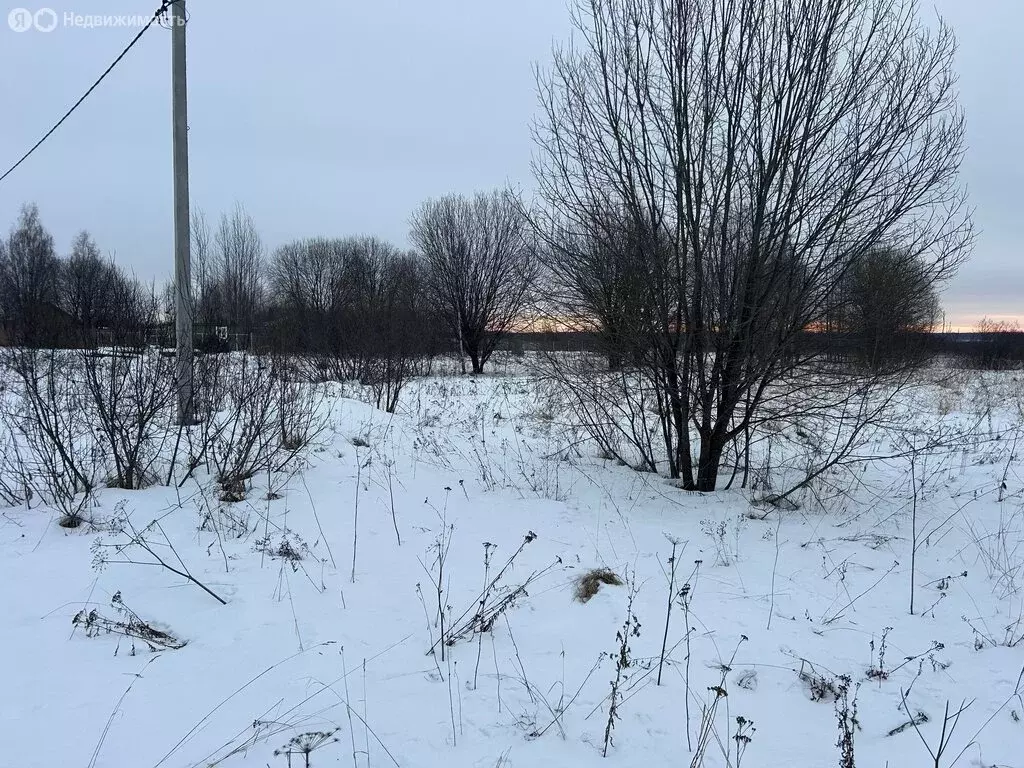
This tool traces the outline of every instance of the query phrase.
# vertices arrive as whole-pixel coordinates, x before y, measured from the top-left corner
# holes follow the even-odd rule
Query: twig
[[[332,567],[336,569],[337,567],[330,545],[321,525],[314,500],[306,482],[304,475],[300,471],[299,476],[303,484],[310,502],[311,509],[322,541],[323,540],[331,561]]]
[[[770,631],[774,611],[775,595],[775,588],[778,562],[780,550],[779,535],[781,527],[782,518],[779,514],[775,535],[775,554],[771,582],[771,593],[769,614],[766,629]]]
[[[394,499],[392,474],[394,465],[394,462],[386,463],[388,471],[388,489],[390,501],[390,506],[392,519],[398,546],[401,547],[401,538],[398,525]]]
[[[348,670],[345,660],[344,646],[341,646],[340,652],[345,673],[343,680],[345,692],[345,698],[346,710],[348,717],[353,763],[353,768],[358,768],[357,759],[357,753],[355,741],[355,733],[352,721],[352,708],[350,704],[350,696],[347,682]],[[364,670],[365,668],[365,659],[364,661]]]
[[[896,560],[893,565],[873,584],[867,589],[860,593],[846,604],[830,618],[823,617],[823,623],[827,625],[832,623],[840,618],[845,610],[853,605],[857,601],[876,587],[900,564]]]
[[[119,698],[109,716],[91,757],[87,768],[93,768],[97,761],[103,744],[108,734],[114,718],[119,710],[121,705],[138,680],[142,678],[142,673],[160,656],[156,655],[149,659],[138,674],[137,672],[133,679]]]
[[[670,557],[668,561],[669,565],[668,582],[668,596],[665,622],[661,649],[659,657],[657,680],[656,684],[660,687],[662,680],[662,673],[667,645],[670,623],[671,614],[673,606],[677,597],[674,586],[677,568],[677,555],[678,541],[670,538],[672,549]]]
[[[356,579],[356,566],[358,535],[358,517],[362,462],[359,459],[358,449],[356,449],[357,469],[357,481],[355,491],[355,504],[354,509],[353,532],[352,566],[351,571],[351,583],[355,583]]]
[[[198,721],[152,768],[158,768],[166,762],[178,749],[218,711],[229,701],[274,669],[303,654],[306,651],[299,651],[274,664],[269,666],[226,697]],[[313,646],[309,650],[333,644],[333,641],[326,641]]]

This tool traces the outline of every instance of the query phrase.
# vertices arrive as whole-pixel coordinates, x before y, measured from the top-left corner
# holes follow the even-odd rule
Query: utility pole
[[[175,279],[176,357],[177,413],[179,424],[193,424],[193,310],[190,261],[190,216],[188,174],[188,144],[186,54],[186,17],[185,0],[174,0],[170,6],[170,18],[172,41],[173,170]]]

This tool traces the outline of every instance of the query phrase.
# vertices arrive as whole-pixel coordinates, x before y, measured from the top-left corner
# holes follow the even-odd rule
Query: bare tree
[[[338,305],[346,303],[346,286],[343,276],[348,248],[346,241],[340,239],[312,238],[286,244],[275,251],[270,264],[269,277],[270,296],[275,308],[276,344],[279,348],[324,356],[337,346],[333,342],[338,330],[331,321],[332,310]]]
[[[648,271],[643,263],[647,254],[665,253],[664,244],[659,248],[647,249],[643,232],[617,210],[596,211],[587,231],[575,232],[565,227],[546,233],[541,270],[541,287],[537,294],[543,311],[554,322],[575,331],[593,334],[599,351],[607,357],[609,370],[618,370],[628,357],[635,361],[640,351],[636,341],[643,332],[645,314],[649,314],[645,283]]]
[[[263,298],[262,264],[264,251],[262,241],[251,218],[239,204],[231,215],[223,214],[214,238],[215,255],[213,269],[213,280],[216,285],[219,315],[224,318],[227,324],[236,328],[242,333],[251,333],[255,326],[257,315],[262,308]]]
[[[335,279],[327,311],[325,344],[322,348],[332,360],[335,370],[346,377],[363,381],[368,378],[368,362],[378,354],[374,340],[382,330],[376,325],[385,319],[377,317],[382,295],[386,292],[388,273],[391,266],[400,256],[398,249],[390,243],[374,237],[356,237],[336,241],[334,255],[336,264],[332,272]]]
[[[437,325],[426,292],[426,267],[416,254],[404,254],[396,250],[380,263],[372,291],[367,292],[360,306],[360,314],[365,320],[365,331],[361,336],[362,380],[370,386],[377,407],[393,413],[397,407],[400,394],[411,377],[428,374],[435,347]]]
[[[215,326],[232,324],[225,306],[223,286],[222,253],[205,212],[197,208],[191,211],[190,232],[190,253],[192,286],[191,309],[193,322],[199,326],[199,337],[196,342],[201,346],[208,344],[210,340],[203,335]],[[165,285],[161,299],[164,313],[172,321],[177,310],[174,279],[172,276]],[[226,226],[223,216],[217,233]],[[231,228],[229,222],[227,228],[229,237]]]
[[[726,449],[747,431],[765,397],[815,361],[797,342],[833,312],[843,278],[874,249],[894,242],[921,261],[923,281],[931,286],[953,274],[974,239],[958,174],[964,150],[964,124],[951,67],[956,41],[945,23],[932,30],[919,23],[917,0],[575,0],[576,44],[556,51],[551,69],[538,75],[543,114],[537,126],[535,173],[546,215],[537,218],[540,232],[580,235],[603,230],[609,209],[641,235],[635,258],[641,276],[643,320],[637,339],[645,353],[638,372],[652,384],[670,474],[697,491],[714,490]]]
[[[58,264],[52,236],[43,228],[37,205],[23,205],[17,224],[12,228],[5,247],[0,245],[0,303],[6,327],[14,343],[35,347],[54,342],[54,325],[57,295]]]
[[[437,349],[437,322],[426,295],[425,264],[416,254],[406,254],[383,240],[372,237],[353,237],[341,239],[310,239],[289,244],[276,250],[271,267],[271,286],[275,309],[279,351],[310,353],[315,364],[315,376],[320,378],[357,379],[370,387],[377,406],[393,411],[402,388],[411,376],[425,374]]]
[[[143,340],[142,332],[156,323],[156,310],[152,291],[118,267],[114,260],[104,258],[88,232],[83,231],[75,238],[70,255],[59,263],[59,307],[71,317],[77,326],[78,341],[89,347],[97,342],[97,329],[108,329],[110,343],[138,346]]]
[[[217,325],[220,300],[218,295],[217,274],[213,250],[213,236],[205,213],[197,208],[191,215],[190,235],[191,243],[191,263],[193,318],[195,322],[203,326]]]
[[[271,287],[274,298],[281,305],[293,309],[326,315],[344,291],[343,276],[346,255],[351,249],[347,241],[339,239],[313,238],[284,245],[275,251],[271,267]]]
[[[923,334],[932,331],[938,321],[940,308],[936,286],[931,279],[929,266],[921,257],[896,249],[879,248],[868,252],[852,266],[839,286],[840,308],[836,331],[851,338],[856,354],[862,362],[873,368],[906,362],[907,356],[923,352],[922,345],[914,343]]]
[[[473,199],[453,195],[425,202],[412,218],[411,239],[428,261],[430,290],[452,333],[461,345],[460,353],[469,355],[474,375],[480,373],[500,340],[521,318],[536,271],[535,249],[527,219],[509,193],[499,191],[489,194],[478,193]]]
[[[61,308],[73,316],[82,330],[92,330],[107,324],[115,307],[111,299],[113,265],[101,256],[99,248],[88,232],[83,231],[76,236],[69,257],[61,264],[59,286]]]

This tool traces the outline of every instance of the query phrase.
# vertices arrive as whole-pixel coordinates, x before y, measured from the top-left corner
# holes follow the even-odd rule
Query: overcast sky
[[[469,192],[510,183],[531,187],[529,122],[536,109],[532,64],[547,62],[552,43],[569,35],[569,22],[564,0],[309,0],[293,3],[190,0],[189,53],[191,201],[213,218],[240,201],[254,218],[269,248],[309,235],[375,234],[406,245],[408,215],[421,200],[454,191]],[[168,277],[172,267],[170,103],[170,32],[154,27],[64,126],[0,186],[0,232],[12,223],[22,202],[35,201],[63,253],[78,230],[89,229],[102,247],[144,279]],[[981,234],[972,261],[947,289],[944,299],[949,322],[968,327],[983,315],[1024,318],[1024,209],[1024,49],[1018,44],[1024,9],[1020,0],[938,0],[937,8],[953,25],[962,44],[957,65],[969,124],[969,153],[964,171]],[[0,7],[0,76],[4,108],[0,120],[0,163],[5,171],[73,103],[137,30],[58,27],[51,32],[12,32],[3,21],[16,4],[36,11],[43,4],[6,0]],[[69,6],[49,1],[61,22],[65,14],[142,15],[156,9],[156,0],[82,0]]]

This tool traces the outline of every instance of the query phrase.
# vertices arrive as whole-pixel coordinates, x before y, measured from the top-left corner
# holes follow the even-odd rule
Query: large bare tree
[[[12,229],[6,243],[0,245],[0,308],[7,329],[15,343],[34,347],[55,342],[54,313],[57,300],[58,260],[55,253],[53,238],[42,225],[37,205],[31,204],[22,207],[18,221]]]
[[[714,490],[726,448],[751,427],[766,396],[811,361],[797,344],[804,333],[834,312],[844,277],[874,249],[898,247],[920,262],[928,286],[949,277],[966,254],[973,236],[958,173],[964,151],[964,123],[953,74],[954,36],[945,23],[922,24],[915,0],[575,0],[575,44],[555,50],[553,66],[538,75],[543,115],[538,121],[535,172],[546,215],[538,220],[564,287],[592,318],[601,316],[569,269],[572,251],[559,244],[596,234],[603,243],[614,242],[611,226],[624,221],[636,235],[631,258],[642,323],[634,333],[644,352],[638,368],[656,408],[669,472],[690,489]],[[632,384],[625,377],[620,397],[629,397]]]
[[[430,291],[452,334],[461,346],[460,353],[469,356],[474,374],[481,373],[500,339],[521,320],[536,270],[535,248],[528,221],[517,202],[508,192],[498,191],[489,194],[479,193],[472,198],[452,195],[425,202],[411,218],[411,240],[427,260]]]
[[[263,267],[264,249],[262,240],[251,216],[238,204],[232,214],[223,214],[214,236],[214,256],[212,262],[212,278],[216,288],[216,299],[220,316],[239,333],[250,333],[254,330],[258,313],[262,307],[264,295],[263,286]]]
[[[88,232],[82,231],[76,236],[70,253],[60,266],[59,285],[60,302],[64,310],[73,316],[83,331],[92,330],[107,325],[116,308],[112,300],[115,269],[111,262],[103,258],[98,246]]]
[[[352,250],[348,241],[342,239],[313,238],[285,244],[274,252],[270,270],[271,291],[275,302],[291,311],[310,312],[322,317],[328,313],[331,307],[344,294],[345,286],[343,278],[346,254]]]
[[[383,266],[399,254],[393,245],[374,237],[349,237],[345,238],[313,238],[286,244],[275,251],[270,267],[270,285],[272,296],[287,332],[292,334],[295,346],[313,352],[344,358],[351,362],[366,330],[368,306],[373,303]]]

